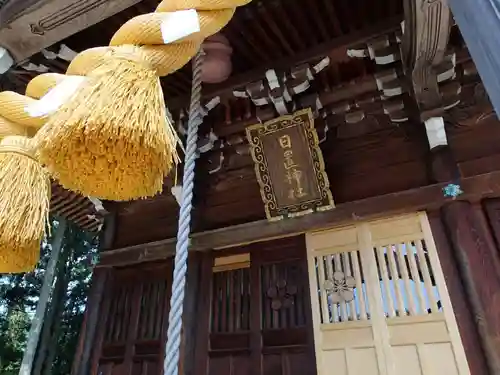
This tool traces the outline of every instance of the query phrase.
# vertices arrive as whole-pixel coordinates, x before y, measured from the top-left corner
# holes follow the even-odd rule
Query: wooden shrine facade
[[[204,85],[203,104],[206,114],[200,130],[196,176],[181,368],[190,375],[221,374],[325,374],[324,368],[342,373],[400,374],[402,357],[416,374],[453,374],[492,375],[500,373],[500,128],[474,64],[444,1],[353,0],[349,1],[309,0],[255,1],[239,10],[223,33],[233,47],[233,73],[225,83]],[[102,374],[155,375],[162,371],[178,207],[172,192],[174,177],[166,179],[164,193],[150,199],[124,203],[104,202],[107,214],[100,253],[72,375]],[[249,127],[303,109],[311,109],[335,208],[273,223],[268,222],[245,130]],[[86,21],[79,16],[47,31],[46,37],[29,35],[41,50],[2,76],[2,88],[23,91],[27,81],[42,71],[64,72],[73,52],[107,43],[113,31],[129,17],[154,9],[154,0],[141,1],[123,11],[109,9],[105,23],[91,11]],[[181,136],[185,130],[191,70],[189,66],[161,80],[166,99]],[[352,301],[333,303],[323,295],[326,281],[334,282],[339,270],[354,295]],[[377,242],[378,219],[389,220],[395,231],[409,217],[416,225],[386,241]],[[311,244],[318,230],[332,247],[319,250]],[[56,28],[74,34],[61,41],[52,40]],[[446,196],[451,183],[460,187],[462,195]],[[406,326],[419,324],[428,334],[420,336]],[[448,359],[441,364],[428,354],[434,351]],[[0,11],[9,20],[13,2]],[[414,289],[415,302],[403,295]],[[383,292],[388,282],[395,292]],[[71,22],[85,23],[70,29]],[[52,2],[61,7],[66,0]],[[325,280],[319,281],[322,267]]]
[[[477,203],[455,202],[440,209],[429,209],[428,214],[397,216],[372,221],[360,220],[326,230],[218,250],[192,252],[189,261],[188,296],[184,321],[182,372],[189,374],[308,374],[325,373],[320,367],[346,374],[362,370],[368,373],[393,374],[411,370],[420,374],[493,374],[488,361],[499,353],[495,343],[499,334],[491,324],[497,317],[496,301],[497,289],[492,288],[497,273],[500,199],[490,198]],[[161,374],[172,262],[172,258],[161,261],[147,262],[119,268],[97,268],[73,373],[85,369],[91,374]],[[345,278],[353,279],[354,300],[336,305],[331,303],[322,287],[328,278],[335,278],[339,270]],[[374,342],[370,341],[372,326],[382,324],[387,323],[388,343],[375,335]],[[370,225],[371,243],[366,246],[356,234],[364,231]],[[383,314],[377,314],[377,303],[369,288],[378,287]],[[390,348],[391,360],[386,359],[383,348]],[[450,230],[452,225],[459,227],[459,233]],[[414,228],[422,221],[422,232]],[[393,364],[395,369],[379,368]],[[378,283],[369,282],[374,276]]]

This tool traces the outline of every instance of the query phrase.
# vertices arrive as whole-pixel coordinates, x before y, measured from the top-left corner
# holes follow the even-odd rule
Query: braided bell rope
[[[87,76],[106,59],[122,54],[131,59],[138,59],[149,65],[159,76],[165,76],[178,70],[190,61],[199,49],[204,39],[220,31],[231,19],[237,7],[248,4],[251,0],[162,0],[154,12],[134,17],[127,22],[115,33],[107,47],[90,48],[78,54],[72,61],[66,71],[66,75]],[[0,92],[0,117],[13,123],[18,124],[35,131],[41,128],[46,123],[47,117],[31,117],[24,109],[43,96],[65,78],[65,74],[51,73],[46,73],[37,76],[31,80],[26,89],[26,95],[8,91]],[[169,44],[164,44],[161,28],[170,12],[195,9],[198,15],[200,26],[200,31]],[[133,45],[141,48],[130,49]],[[167,23],[164,27],[169,28]]]
[[[178,375],[178,370],[181,340],[182,320],[185,291],[191,218],[193,193],[194,189],[195,165],[197,154],[198,129],[203,117],[200,104],[202,79],[201,81],[203,59],[204,53],[200,49],[193,61],[193,72],[191,98],[186,145],[186,155],[183,172],[182,195],[180,205],[175,258],[174,265],[172,287],[170,302],[169,321],[165,351],[164,366],[164,375]]]

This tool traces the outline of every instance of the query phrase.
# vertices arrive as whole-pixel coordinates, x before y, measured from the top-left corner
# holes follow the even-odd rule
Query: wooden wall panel
[[[334,199],[337,204],[426,185],[428,180],[425,159],[428,145],[421,141],[421,135],[416,129],[400,128],[392,127],[359,137],[344,139],[335,139],[323,147],[327,170]]]
[[[94,359],[90,374],[99,374],[160,375],[162,371],[164,345],[166,337],[166,332],[172,273],[172,260],[155,263],[145,263],[138,267],[132,267],[112,270],[110,277],[106,283],[102,308],[98,328],[98,334],[94,343]]]
[[[428,180],[426,163],[427,144],[422,142],[418,132],[412,129],[391,127],[354,138],[336,138],[333,130],[330,138],[322,144],[326,166],[334,199],[337,204],[426,185]],[[266,218],[252,163],[239,169],[199,175],[196,183],[194,221],[193,227],[196,231],[215,229]],[[150,200],[135,202],[124,211],[119,212],[115,242],[112,248],[117,248],[159,240],[175,236],[178,205],[173,199],[168,199],[170,193],[166,191],[163,196]],[[196,172],[202,173],[201,161]]]
[[[204,254],[205,260],[204,273],[201,284],[206,290],[200,294],[211,296],[198,309],[203,312],[198,326],[196,375],[258,375],[312,375],[316,373],[315,366],[305,252],[303,237],[295,237],[213,253]],[[250,253],[250,264],[239,263],[234,269],[228,268],[221,270],[212,267],[215,255],[222,260],[225,256]]]
[[[451,301],[459,313],[461,333],[463,338],[471,349],[466,351],[471,368],[476,368],[473,374],[496,374],[500,372],[500,253],[498,243],[499,233],[499,201],[495,199],[485,199],[481,203],[459,202],[453,202],[442,208],[439,214],[439,219],[433,219],[433,230],[440,241],[438,245],[439,253],[443,263],[447,264],[447,282],[451,284],[450,289],[455,291]],[[487,372],[478,369],[480,361],[488,368]],[[478,353],[477,346],[474,342],[478,337],[482,353]],[[471,327],[469,314],[473,315],[473,327]],[[460,287],[452,285],[458,282],[457,275],[461,284]],[[450,267],[455,261],[456,268]]]

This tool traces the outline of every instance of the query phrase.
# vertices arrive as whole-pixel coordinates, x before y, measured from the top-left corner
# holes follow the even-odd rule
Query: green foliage
[[[35,270],[31,273],[12,275],[0,275],[0,374],[5,375],[17,374],[21,363],[31,319],[35,310],[44,277],[44,271],[50,256],[50,237],[42,243],[40,261]],[[63,251],[69,252],[66,264],[66,276],[68,280],[66,291],[63,300],[63,310],[60,318],[60,328],[57,333],[57,337],[52,342],[58,341],[53,364],[49,373],[53,375],[69,375],[82,321],[92,272],[92,260],[97,254],[97,240],[74,226],[70,226],[66,233]],[[54,233],[58,223],[53,219],[51,233]]]

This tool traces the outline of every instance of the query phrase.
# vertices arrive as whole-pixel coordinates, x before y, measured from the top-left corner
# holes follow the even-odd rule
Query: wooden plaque
[[[324,164],[322,153],[318,144],[318,138],[314,125],[314,121],[310,108],[263,123],[247,127],[246,133],[250,146],[251,154],[255,164],[255,170],[265,208],[267,218],[271,221],[278,220],[288,217],[298,216],[314,212],[331,209],[334,205]]]

